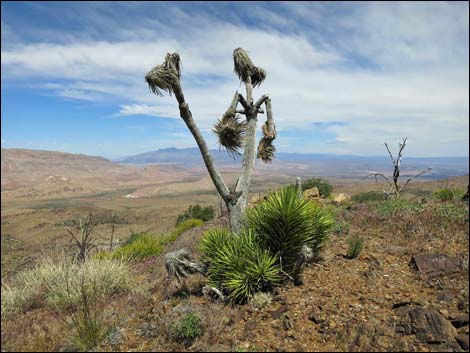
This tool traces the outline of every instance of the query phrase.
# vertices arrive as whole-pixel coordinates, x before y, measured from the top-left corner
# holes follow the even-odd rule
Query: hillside
[[[242,305],[224,303],[202,293],[207,280],[198,274],[192,275],[181,283],[167,281],[163,256],[152,256],[131,264],[138,284],[131,293],[116,294],[99,307],[112,327],[99,347],[100,351],[385,351],[465,351],[465,339],[468,345],[469,284],[468,277],[468,205],[458,202],[441,203],[429,198],[426,203],[420,203],[417,199],[395,204],[399,208],[390,210],[391,203],[378,202],[331,204],[325,204],[335,215],[335,228],[319,259],[304,268],[301,275],[301,282],[296,285],[290,282],[274,290],[272,301],[261,307],[249,303]],[[70,350],[70,337],[64,335],[61,321],[45,309],[33,309],[25,314],[19,314],[2,325],[2,345],[10,349]],[[188,249],[196,258],[200,255],[198,245],[206,230],[228,225],[223,216],[198,228],[184,232],[165,248],[165,253],[182,248]],[[191,343],[177,342],[171,334],[171,325],[189,313],[201,319],[201,330]],[[444,254],[450,258],[448,265],[435,272],[414,266],[412,259],[420,254]],[[354,234],[364,238],[365,248],[357,259],[346,258],[349,240]],[[454,180],[460,184],[469,180]],[[15,333],[22,329],[21,338]],[[35,329],[28,329],[33,321]],[[48,322],[47,327],[38,323]]]
[[[316,154],[307,154],[278,152],[272,164],[267,165],[258,161],[255,168],[261,172],[278,171],[294,175],[305,175],[310,174],[330,177],[359,179],[371,171],[386,173],[390,173],[391,167],[388,155],[370,157],[350,155]],[[414,158],[405,156],[403,160],[402,171],[406,177],[427,168],[432,168],[432,172],[422,177],[435,179],[466,174],[469,170],[469,157]],[[186,148],[182,149],[172,148],[165,148],[130,156],[119,158],[114,161],[124,164],[142,165],[151,163],[162,164],[173,164],[177,165],[204,168],[203,161],[198,148]],[[216,163],[224,169],[241,165],[241,156],[232,157],[223,150],[210,150]]]
[[[1,181],[2,199],[35,198],[46,198],[68,196],[104,191],[119,188],[152,183],[162,183],[177,179],[191,178],[194,173],[182,167],[172,165],[168,166],[137,166],[121,165],[104,158],[62,152],[18,149],[1,149]]]

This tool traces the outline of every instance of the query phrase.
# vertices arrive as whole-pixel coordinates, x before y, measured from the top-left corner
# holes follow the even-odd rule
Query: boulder
[[[313,188],[305,190],[303,193],[304,198],[307,199],[318,199],[320,198],[320,194],[319,191],[317,187],[313,187]]]
[[[426,278],[430,278],[457,273],[461,271],[460,261],[456,257],[452,257],[448,255],[440,253],[436,253],[434,254],[421,254],[413,256],[410,263],[418,272],[420,276]]]
[[[425,308],[417,306],[402,306],[397,309],[397,313],[400,318],[396,326],[396,332],[406,335],[414,334],[419,342],[431,344],[435,344],[455,342],[454,338],[456,334],[456,330],[440,313],[433,309]]]
[[[467,334],[459,334],[456,338],[457,341],[463,350],[468,351],[469,349],[469,335]]]
[[[333,201],[336,203],[340,203],[348,199],[348,196],[344,195],[346,194],[341,193],[339,194],[334,196]]]

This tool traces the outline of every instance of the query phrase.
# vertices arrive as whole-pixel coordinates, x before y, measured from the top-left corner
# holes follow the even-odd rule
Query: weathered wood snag
[[[402,158],[402,154],[404,149],[406,145],[407,138],[404,138],[402,143],[399,143],[399,149],[398,153],[397,158],[394,158],[389,148],[387,143],[385,142],[386,147],[394,167],[393,176],[393,183],[382,173],[372,173],[368,175],[361,179],[362,181],[370,176],[374,176],[376,181],[378,176],[379,176],[386,180],[390,186],[389,190],[383,190],[384,194],[388,197],[393,194],[398,199],[400,195],[405,189],[410,182],[417,177],[429,171],[433,168],[428,168],[422,171],[410,178],[401,186],[399,183],[400,171],[400,167]]]
[[[241,48],[236,48],[233,53],[234,71],[245,85],[246,97],[236,91],[232,100],[224,115],[216,123],[213,130],[218,137],[220,144],[232,155],[239,154],[243,148],[243,161],[240,175],[234,187],[229,188],[216,167],[208,147],[197,126],[184,96],[181,84],[181,60],[178,53],[167,54],[163,63],[151,69],[145,77],[151,91],[157,95],[163,95],[164,91],[171,95],[174,94],[178,102],[181,117],[194,137],[199,148],[209,174],[218,192],[224,201],[228,210],[231,229],[236,232],[240,230],[243,215],[246,207],[248,194],[253,175],[254,164],[256,156],[266,163],[271,163],[276,148],[271,144],[276,137],[276,131],[272,113],[271,100],[268,95],[263,95],[255,103],[253,97],[253,87],[260,86],[266,76],[266,71],[253,64],[246,51]],[[256,150],[256,134],[257,116],[264,113],[262,107],[263,103],[265,106],[267,119],[262,129],[263,135]],[[243,109],[237,110],[239,102]]]

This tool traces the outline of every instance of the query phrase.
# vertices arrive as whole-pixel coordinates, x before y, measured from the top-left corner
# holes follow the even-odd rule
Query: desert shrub
[[[302,182],[302,191],[313,188],[313,187],[317,187],[321,196],[324,197],[329,197],[331,194],[333,188],[332,185],[325,181],[319,178],[311,178]]]
[[[239,302],[244,302],[256,292],[268,290],[279,283],[281,276],[279,275],[280,269],[277,264],[278,258],[267,250],[261,248],[257,238],[251,230],[245,230],[242,234],[237,235],[226,229],[212,229],[205,233],[200,245],[200,249],[203,255],[203,261],[207,262],[209,266],[207,271],[208,281],[210,285],[228,293],[229,297]]]
[[[113,215],[112,213],[95,213],[90,224],[94,226],[106,224],[129,224],[129,221],[125,218],[121,216],[117,215]],[[61,222],[55,224],[60,226],[63,225],[70,227],[79,227],[79,220],[75,218],[71,218]]]
[[[339,222],[335,223],[333,230],[334,233],[339,235],[340,234],[348,234],[350,230],[350,225],[348,222],[342,221],[344,222]]]
[[[115,259],[120,259],[122,258],[127,259],[138,260],[154,255],[160,255],[164,248],[164,246],[158,236],[146,233],[132,236],[132,239],[122,246],[117,248],[114,252],[109,255],[110,258]]]
[[[350,259],[354,259],[358,257],[362,251],[364,246],[364,242],[363,238],[356,235],[355,235],[349,239],[349,245],[347,257]]]
[[[196,205],[190,205],[186,211],[178,215],[177,219],[176,224],[177,225],[186,220],[191,219],[199,219],[205,222],[213,219],[215,214],[215,210],[212,206],[202,207],[202,206],[198,204]]]
[[[55,262],[49,259],[45,259],[34,268],[19,274],[13,287],[2,285],[1,300],[2,317],[17,312],[23,312],[36,307],[46,307],[60,310],[74,308],[81,302],[81,277],[87,278],[84,286],[88,294],[93,290],[102,297],[129,290],[133,287],[128,264],[124,261],[87,259],[83,264],[69,261]]]
[[[379,215],[383,217],[388,217],[393,215],[406,214],[412,214],[417,213],[423,210],[423,205],[417,202],[411,200],[401,199],[389,199],[384,201],[377,204],[376,209]]]
[[[194,339],[202,334],[202,326],[200,317],[193,313],[189,313],[177,321],[172,323],[169,328],[170,335],[175,341],[183,343],[187,346],[191,345]]]
[[[465,190],[457,188],[442,188],[437,190],[433,193],[435,197],[441,201],[461,200],[465,193]]]
[[[386,195],[382,192],[372,191],[356,194],[351,197],[351,200],[359,203],[373,201],[382,201],[386,199]]]
[[[444,204],[436,204],[432,206],[432,211],[435,217],[439,219],[441,223],[461,223],[468,222],[469,218],[468,210],[468,206],[463,208],[462,205],[450,203]]]
[[[178,226],[171,232],[167,234],[162,236],[162,243],[165,244],[173,242],[184,232],[188,230],[193,228],[198,227],[204,224],[203,220],[197,219],[189,219],[187,220],[182,222],[178,224]]]
[[[246,211],[246,226],[251,229],[257,236],[262,248],[270,251],[278,259],[278,263],[284,272],[293,275],[297,267],[296,262],[303,245],[311,247],[315,255],[319,253],[334,223],[332,215],[317,204],[298,197],[295,186],[288,186],[269,195],[265,201]]]
[[[140,260],[146,257],[160,255],[164,249],[165,245],[173,242],[185,231],[195,227],[201,226],[204,223],[198,219],[189,219],[179,224],[174,230],[169,233],[158,236],[156,236],[146,232],[140,233],[133,233],[129,238],[124,245],[118,248],[112,254],[100,253],[95,258],[109,258],[118,259],[123,258],[127,259]]]

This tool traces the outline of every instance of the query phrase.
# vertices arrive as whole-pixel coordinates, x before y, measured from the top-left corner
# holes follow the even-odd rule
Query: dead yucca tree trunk
[[[377,183],[377,177],[379,176],[386,180],[389,185],[389,190],[382,190],[387,198],[391,195],[395,195],[395,198],[398,199],[409,183],[414,179],[430,171],[433,168],[428,168],[418,173],[409,179],[402,185],[399,184],[400,171],[400,167],[402,159],[402,154],[404,149],[406,145],[407,138],[403,138],[403,142],[399,143],[399,150],[396,158],[394,158],[388,146],[387,142],[384,143],[391,159],[394,168],[392,182],[382,173],[372,173],[368,175],[361,179],[361,181],[371,176],[374,176]]]
[[[219,138],[219,142],[231,155],[240,154],[243,149],[243,159],[241,173],[234,187],[229,188],[226,184],[214,163],[208,147],[192,117],[188,104],[185,100],[181,84],[181,61],[178,53],[167,54],[163,63],[155,67],[146,75],[145,79],[153,93],[161,96],[166,91],[169,95],[174,94],[179,104],[180,115],[195,138],[210,176],[218,192],[226,204],[229,215],[231,229],[237,233],[241,228],[241,221],[246,207],[248,194],[253,175],[254,164],[257,157],[266,163],[271,163],[275,152],[275,148],[272,143],[276,136],[276,131],[272,113],[271,99],[265,94],[254,103],[253,96],[253,87],[260,86],[266,77],[266,71],[253,64],[246,51],[241,48],[236,48],[233,53],[234,70],[246,87],[246,97],[236,92],[228,108],[221,118],[215,124],[213,130]],[[262,127],[263,136],[256,149],[256,133],[257,117],[259,113],[265,113],[261,107],[265,103],[267,120]],[[239,102],[243,109],[236,110]]]

